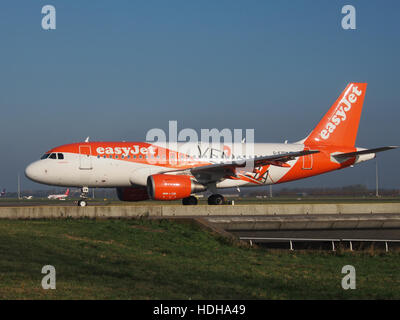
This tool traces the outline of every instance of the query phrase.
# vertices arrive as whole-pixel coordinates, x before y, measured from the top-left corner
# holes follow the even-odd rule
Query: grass
[[[324,251],[291,252],[287,251],[270,251],[260,248],[250,248],[238,245],[202,229],[195,224],[169,220],[89,220],[89,219],[61,220],[0,220],[0,299],[396,299],[400,298],[399,252],[388,253],[373,251],[368,252]],[[54,265],[57,273],[57,290],[45,290],[41,288],[41,270],[44,265]],[[357,290],[343,290],[341,286],[341,268],[348,263],[356,268]]]

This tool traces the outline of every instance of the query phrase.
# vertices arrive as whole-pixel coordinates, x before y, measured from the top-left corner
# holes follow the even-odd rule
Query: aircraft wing
[[[364,154],[368,154],[380,152],[384,151],[398,148],[398,146],[385,146],[387,147],[382,147],[371,149],[363,150],[354,152],[344,153],[334,155],[334,157],[340,159],[353,157]]]
[[[254,161],[254,167],[269,165],[284,167],[289,167],[291,166],[285,162],[293,160],[298,157],[321,152],[318,150],[303,150],[303,151],[283,153],[285,154],[257,157],[250,159],[231,160],[230,162],[213,164],[195,167],[189,169],[168,171],[163,173],[190,174],[192,175],[201,182],[210,182],[217,181],[226,176],[235,176],[237,168],[246,168],[246,161]]]

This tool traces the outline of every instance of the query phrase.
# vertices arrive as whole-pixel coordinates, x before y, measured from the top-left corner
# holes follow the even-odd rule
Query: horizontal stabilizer
[[[382,147],[371,149],[364,150],[353,152],[337,154],[334,155],[335,158],[340,158],[338,159],[345,158],[354,157],[360,155],[366,154],[370,154],[384,151],[394,149],[399,147],[397,146],[385,146],[387,147]]]

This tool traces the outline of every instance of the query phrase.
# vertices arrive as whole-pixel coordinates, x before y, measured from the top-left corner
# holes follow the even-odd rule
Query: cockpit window
[[[63,160],[64,158],[64,154],[62,153],[47,153],[45,154],[40,158],[41,160],[49,158],[50,159],[58,159]]]

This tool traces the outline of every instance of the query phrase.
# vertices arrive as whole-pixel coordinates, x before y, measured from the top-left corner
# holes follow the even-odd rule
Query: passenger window
[[[57,155],[59,160],[63,160],[64,159],[64,155],[62,153],[58,153]]]
[[[49,158],[52,159],[57,159],[56,155],[57,154],[53,153],[51,154],[50,154]]]

